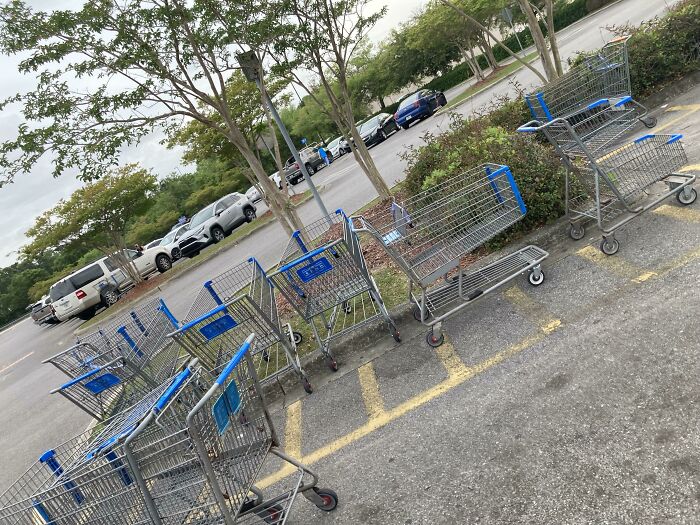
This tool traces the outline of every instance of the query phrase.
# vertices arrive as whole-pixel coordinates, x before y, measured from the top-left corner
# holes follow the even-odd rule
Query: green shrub
[[[564,213],[563,186],[563,169],[552,148],[530,136],[513,132],[512,128],[507,129],[498,125],[488,115],[472,120],[454,119],[448,132],[436,137],[428,137],[428,143],[420,148],[409,149],[405,156],[408,161],[406,187],[409,194],[415,194],[437,183],[443,179],[460,173],[484,163],[506,164],[510,167],[528,209],[526,217],[504,235],[499,237],[495,242],[502,242],[518,232],[529,231],[535,227],[556,219]],[[509,109],[493,115],[497,121],[520,110],[516,101],[508,104]]]

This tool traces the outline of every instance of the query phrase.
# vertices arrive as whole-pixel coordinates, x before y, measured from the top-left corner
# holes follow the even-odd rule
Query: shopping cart
[[[580,63],[572,67],[564,74],[536,91],[525,96],[526,102],[534,119],[544,123],[561,117],[573,123],[582,120],[586,120],[600,111],[601,99],[609,100],[612,107],[621,112],[628,113],[624,120],[632,123],[638,119],[648,127],[653,127],[656,123],[656,117],[646,116],[648,112],[646,108],[632,98],[627,44],[628,36],[615,39],[593,54],[584,58]]]
[[[296,346],[302,342],[302,334],[293,331],[290,324],[280,322],[273,286],[258,261],[251,257],[248,261],[239,264],[205,283],[195,299],[181,328],[171,336],[191,355],[197,358],[211,370],[228,361],[250,333],[257,333],[256,344],[252,352],[258,376],[263,384],[279,379],[282,375],[291,370],[297,375],[307,393],[312,393],[312,387],[301,365]],[[201,317],[223,305],[233,325],[226,333],[226,342],[191,336],[191,328]]]
[[[285,299],[293,308],[311,327],[319,349],[325,357],[329,367],[335,371],[339,367],[331,349],[331,344],[358,329],[380,321],[385,322],[395,340],[400,341],[399,332],[390,316],[376,285],[366,265],[357,236],[353,230],[349,220],[342,210],[337,210],[335,214],[325,217],[294,233],[287,246],[275,271],[268,276]]]
[[[78,336],[75,345],[43,361],[43,363],[50,363],[71,378],[75,378],[118,357],[123,356],[130,349],[124,334],[133,337],[146,331],[145,326],[153,316],[162,312],[169,316],[177,323],[162,299],[155,298],[150,300],[142,302],[112,318],[108,322],[100,324],[95,330]]]
[[[213,377],[193,362],[174,378],[156,388],[128,410],[112,419],[101,431],[87,432],[46,453],[0,497],[0,522],[10,524],[78,524],[94,525],[263,523],[284,525],[299,491],[320,509],[329,512],[337,506],[337,495],[332,490],[318,488],[316,474],[281,451],[270,415],[264,403],[252,360],[248,352],[255,338],[251,335],[231,360]],[[274,455],[291,467],[291,482],[277,495],[265,500],[255,483],[263,464]],[[202,320],[197,329],[210,333],[226,329],[211,323],[216,314]]]
[[[118,336],[122,338],[118,355],[103,352],[91,360],[84,360],[81,365],[88,370],[50,392],[60,394],[97,420],[104,421],[131,404],[164,380],[171,377],[180,364],[181,359],[179,347],[168,336],[178,325],[163,302],[151,315],[149,319],[139,318],[140,329],[130,331],[124,325],[117,330]],[[91,349],[95,347],[80,347]]]
[[[696,179],[695,175],[677,172],[680,168],[687,164],[687,158],[681,142],[682,135],[645,135],[627,144],[618,145],[612,149],[593,148],[580,137],[573,126],[563,119],[556,119],[550,123],[530,122],[519,128],[521,132],[543,132],[551,136],[553,126],[556,130],[556,145],[567,168],[565,192],[566,212],[570,222],[568,232],[572,239],[579,240],[585,236],[584,221],[595,219],[602,234],[600,249],[605,255],[614,255],[619,249],[619,241],[614,237],[615,231],[636,217],[674,195],[680,204],[689,205],[696,201],[697,193],[692,186]],[[647,199],[652,185],[659,182],[665,182],[669,190]],[[577,162],[568,156],[572,151],[579,152],[583,162]],[[566,150],[568,144],[575,144]]]
[[[479,269],[462,268],[462,258],[522,218],[526,212],[526,207],[509,167],[495,164],[486,164],[458,175],[450,177],[412,197],[394,201],[385,207],[376,208],[373,212],[353,218],[354,230],[370,233],[409,278],[409,299],[415,304],[414,317],[431,328],[426,341],[433,347],[443,343],[442,322],[460,310],[499,288],[521,274],[528,273],[530,283],[536,286],[545,281],[540,263],[548,256],[547,252],[535,246],[527,246]]]

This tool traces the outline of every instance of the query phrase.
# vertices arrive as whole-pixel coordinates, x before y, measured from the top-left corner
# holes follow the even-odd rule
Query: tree
[[[278,65],[277,69],[303,88],[313,97],[313,91],[299,73],[300,69],[313,73],[325,91],[330,103],[330,115],[350,145],[356,160],[381,198],[390,198],[390,190],[380,174],[367,148],[356,129],[352,101],[348,83],[350,62],[367,33],[386,12],[385,8],[371,15],[365,15],[365,9],[370,0],[289,0],[290,7],[286,18],[292,22],[294,28],[288,28],[283,36],[278,33],[271,45],[261,46],[261,50],[274,58]],[[287,34],[293,34],[295,38],[289,38]]]
[[[22,248],[22,256],[31,259],[48,251],[57,251],[69,246],[79,246],[86,250],[97,247],[105,255],[113,255],[117,264],[136,284],[142,280],[131,260],[126,257],[124,238],[130,219],[145,212],[152,203],[153,193],[157,187],[156,177],[137,165],[131,164],[109,172],[98,181],[90,183],[77,190],[66,200],[62,200],[53,208],[40,215],[26,235],[34,240]]]
[[[78,168],[84,181],[97,179],[118,162],[119,152],[124,145],[136,143],[156,128],[171,130],[180,126],[183,121],[194,120],[222,135],[234,145],[271,198],[271,210],[286,230],[291,233],[293,220],[285,210],[285,197],[274,186],[247,140],[236,111],[227,95],[227,81],[238,66],[234,58],[232,45],[244,41],[259,45],[255,35],[268,35],[279,19],[279,14],[272,9],[265,18],[257,0],[222,2],[215,0],[120,0],[88,2],[78,11],[35,11],[21,0],[12,0],[0,8],[0,50],[7,54],[28,54],[20,61],[19,70],[24,73],[38,73],[36,87],[32,92],[11,97],[0,104],[1,109],[12,103],[21,103],[26,121],[18,127],[17,137],[0,145],[1,183],[9,182],[19,173],[29,171],[43,155],[50,154],[55,177],[72,168]],[[77,90],[75,78],[91,80]]]
[[[517,0],[521,10],[526,16],[529,28],[531,33],[546,75],[548,80],[551,81],[558,78],[558,72],[548,48],[543,33],[536,15],[529,1],[530,0]]]

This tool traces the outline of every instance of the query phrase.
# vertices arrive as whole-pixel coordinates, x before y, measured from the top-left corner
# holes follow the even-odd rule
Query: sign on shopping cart
[[[199,329],[200,333],[209,341],[230,330],[236,327],[239,324],[228,314],[226,314],[203,326]]]
[[[304,266],[301,267],[296,270],[298,276],[302,282],[306,283],[326,273],[332,269],[332,266],[326,257],[322,257]]]
[[[214,404],[212,408],[212,413],[218,429],[219,435],[223,434],[229,426],[231,418],[239,413],[241,403],[240,396],[235,382],[231,381],[222,394]]]

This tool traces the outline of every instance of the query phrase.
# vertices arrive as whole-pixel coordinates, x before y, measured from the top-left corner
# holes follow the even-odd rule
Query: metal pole
[[[323,216],[331,223],[331,220],[328,212],[304,164],[301,159],[298,151],[289,135],[287,130],[276,109],[263,86],[260,79],[256,78],[255,82],[263,97],[265,102],[269,109],[285,141],[301,171]]]

